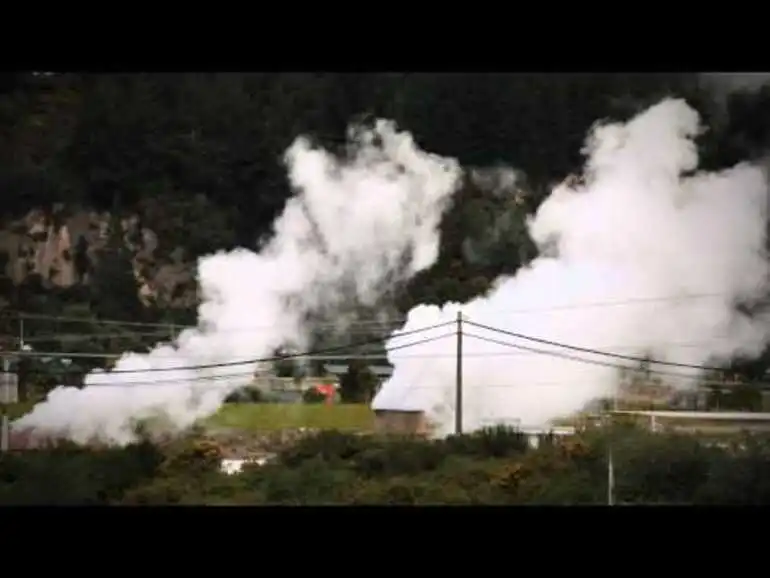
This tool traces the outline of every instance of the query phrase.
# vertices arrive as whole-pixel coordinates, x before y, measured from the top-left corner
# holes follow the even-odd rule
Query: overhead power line
[[[556,311],[611,307],[636,304],[690,300],[723,297],[727,295],[719,293],[700,293],[694,294],[631,298],[616,300],[565,304],[563,305],[500,310],[495,313],[506,314],[541,313]],[[83,323],[99,325],[110,325],[132,327],[149,327],[167,329],[171,328],[182,330],[198,327],[194,325],[173,323],[125,321],[108,319],[41,314],[18,311],[5,311],[5,315],[18,319],[43,320],[65,323]],[[320,322],[312,325],[319,328],[345,326],[353,327],[381,327],[389,325],[399,325],[407,321],[406,317],[399,316],[383,320],[372,319],[362,320],[353,320],[346,324],[342,324],[338,322]],[[274,329],[275,325],[267,325],[238,328],[231,328],[226,331],[257,331]]]
[[[716,368],[712,367],[663,361],[580,347],[569,344],[565,344],[512,332],[467,320],[467,324],[487,330],[564,349],[641,363],[648,363],[708,371],[724,371],[724,368]],[[26,357],[49,358],[68,358],[72,359],[81,358],[114,359],[123,357],[125,353],[115,354],[105,353],[48,352],[28,351],[19,353]],[[378,345],[382,342],[380,338],[299,355],[297,356],[309,359],[348,359],[349,355],[332,355],[338,351],[351,347],[363,347],[367,345]],[[198,366],[171,368],[154,368],[143,370],[115,370],[114,373],[141,373],[155,371],[164,371],[204,369],[221,366]],[[232,363],[239,365],[262,362],[277,361],[284,359],[291,359],[295,355],[289,355],[284,357],[275,357],[263,360],[252,360]],[[385,359],[385,354],[366,354],[358,353],[354,356],[363,359]],[[673,343],[668,344],[681,347],[702,345],[707,342],[689,342]],[[421,355],[425,357],[453,357],[453,353],[440,354],[432,353]],[[542,354],[542,350],[532,350],[523,346],[518,346],[519,351]],[[467,353],[467,357],[488,357],[494,355],[486,353]],[[416,330],[416,332],[425,331],[447,325],[452,322]],[[414,332],[402,332],[391,336],[396,337],[409,335]],[[507,355],[515,355],[519,353],[511,353]]]
[[[102,340],[139,339],[156,338],[159,342],[164,341],[168,342],[176,339],[176,335],[171,335],[169,330],[156,330],[152,331],[146,331],[115,333],[86,332],[80,333],[62,333],[34,334],[30,336],[25,336],[23,340],[25,344],[50,341],[61,342],[85,342]],[[339,332],[348,335],[370,335],[376,332],[388,333],[394,329],[384,326],[380,328],[349,327]],[[240,333],[254,333],[248,329],[235,329],[216,333],[228,335]],[[6,338],[19,341],[19,337],[6,334]]]
[[[69,359],[119,359],[127,353],[60,352],[56,351],[44,351],[30,350],[23,352],[23,357]],[[534,354],[523,349],[519,351],[475,352],[471,351],[462,353],[464,358],[472,358],[479,357],[484,358],[499,357],[525,356]],[[718,338],[702,341],[664,342],[660,345],[679,348],[693,348],[713,344]],[[444,358],[455,358],[457,353],[448,351],[444,353],[424,353],[399,356],[398,359],[412,359],[423,358],[427,359]],[[345,360],[350,359],[351,355],[339,354],[319,354],[315,355],[305,355],[302,359],[315,360]],[[387,353],[361,353],[355,352],[355,358],[362,360],[381,360],[387,357]],[[611,349],[638,349],[637,346],[622,345],[605,346]],[[176,354],[171,356],[171,358],[177,358]],[[141,352],[133,352],[140,354],[146,354]]]
[[[205,375],[193,376],[189,378],[161,379],[151,381],[141,382],[128,381],[115,383],[116,382],[92,383],[88,384],[88,387],[95,386],[102,386],[106,387],[111,386],[128,387],[135,386],[153,386],[159,384],[163,384],[167,385],[174,384],[182,384],[217,381],[222,381],[234,378],[255,378],[254,372],[242,372],[213,375]],[[426,338],[419,340],[390,347],[386,352],[391,352],[445,339],[454,336],[455,332],[449,332],[440,335]],[[313,354],[299,354],[294,357],[309,357]],[[106,372],[98,375],[109,375],[116,372]]]
[[[106,326],[148,328],[153,328],[166,330],[173,329],[181,331],[187,329],[196,329],[199,325],[168,322],[150,322],[124,321],[108,319],[39,314],[20,312],[6,312],[5,314],[13,319],[47,321],[59,323],[79,323],[91,325]],[[317,322],[308,324],[318,328],[347,327],[370,327],[377,328],[392,325],[402,325],[406,318],[399,317],[380,320],[379,319],[353,320],[346,322]],[[224,329],[228,332],[247,332],[273,330],[277,325],[271,325],[235,327]]]
[[[177,371],[221,368],[255,363],[295,359],[324,360],[339,358],[385,359],[388,353],[455,336],[454,332],[391,347],[382,355],[363,355],[352,352],[348,355],[325,355],[326,352],[358,346],[362,344],[354,344],[319,350],[255,360],[217,364],[168,368],[151,368],[143,370],[123,370],[107,371],[104,375],[129,373],[133,374],[157,371]],[[583,357],[552,350],[540,349],[465,332],[463,334],[469,338],[511,348],[517,350],[512,356],[522,352],[561,358],[580,363],[588,364],[640,373],[699,380],[699,376],[681,373],[644,368]],[[159,383],[181,383],[223,380],[238,377],[253,377],[253,371],[204,376],[193,376],[185,379],[155,380],[148,382],[102,383],[90,385],[151,385]],[[640,362],[651,362],[646,359],[609,353],[531,337],[514,334],[515,337],[545,343],[551,346],[594,354],[598,353],[629,361]],[[104,354],[74,354],[34,352],[28,352],[28,355],[46,357],[87,356],[104,357]],[[431,354],[404,355],[402,359],[420,358],[453,357],[454,354],[431,353]],[[397,337],[415,334],[450,325],[452,322],[445,323],[401,333]],[[465,323],[489,330],[507,334],[511,332],[473,322],[466,319]],[[702,370],[711,370],[706,366],[670,363],[676,366]],[[472,357],[493,357],[505,353],[468,353]]]
[[[38,314],[19,311],[5,311],[4,315],[12,319],[37,320],[51,321],[65,323],[82,323],[102,325],[108,325],[132,327],[150,327],[163,328],[167,329],[172,326],[179,327],[186,327],[186,325],[171,323],[136,322],[84,317]]]
[[[681,301],[725,297],[726,295],[722,293],[700,293],[696,294],[674,295],[667,296],[631,298],[616,300],[566,304],[557,306],[534,307],[530,308],[504,310],[497,312],[507,314],[534,313],[568,310],[600,308],[649,303]]]
[[[168,338],[168,332],[158,331],[153,332],[109,333],[106,334],[100,333],[85,333],[77,334],[73,333],[65,334],[53,334],[33,335],[28,337],[24,337],[24,344],[50,341],[65,342],[94,341],[92,340],[111,340],[141,338],[160,338],[158,339]]]
[[[696,381],[702,386],[715,386],[721,388],[726,386],[725,382],[711,379],[703,379],[700,375],[687,374],[616,364],[585,358],[548,350],[543,350],[472,334],[465,333],[464,336],[479,340],[526,351],[537,354],[571,360],[576,362],[618,369],[645,375],[656,375]],[[496,384],[484,384],[480,386],[474,386],[470,389],[497,389],[516,388],[515,384],[500,385]],[[564,387],[565,381],[527,383],[527,385]],[[759,381],[751,381],[750,385],[763,389],[770,388],[770,383]],[[418,386],[412,389],[430,389],[432,386]]]
[[[299,358],[314,359],[328,359],[331,354],[349,349],[381,344],[382,339],[378,338],[340,346],[302,353],[281,355],[264,358],[199,365],[171,367],[165,367],[130,370],[111,370],[109,374],[132,374],[177,371],[193,371],[274,362]],[[522,334],[465,319],[467,325],[493,332],[562,349],[570,350],[582,353],[633,362],[691,369],[702,371],[724,371],[724,368],[657,360],[572,345]],[[540,350],[487,338],[471,334],[467,334],[472,338],[485,340],[532,353],[549,355],[586,363],[636,371],[636,368],[573,356],[553,351]],[[92,357],[96,358],[115,357],[122,357],[123,354],[56,353],[36,352],[18,352],[18,355],[34,357]],[[392,333],[389,338],[403,337],[447,326],[455,322],[448,321],[444,323],[408,331]],[[693,377],[681,374],[645,369],[646,372],[683,378]],[[384,359],[384,355],[365,355],[366,358]],[[352,353],[348,357],[359,357],[361,353]]]
[[[620,364],[581,357],[551,350],[538,349],[478,335],[465,333],[464,336],[474,339],[529,352],[536,354],[560,358],[581,363],[648,374],[652,374],[687,379],[700,380],[700,376],[696,375],[642,368],[637,366],[624,365]]]
[[[647,363],[675,367],[694,369],[706,371],[724,371],[724,368],[673,362],[664,361],[603,351],[567,344],[530,336],[478,323],[468,320],[467,324],[475,327],[521,339],[560,348],[594,355],[619,359],[641,363]]]
[[[633,370],[635,366],[629,366],[580,357],[552,350],[539,349],[478,335],[471,333],[465,332],[464,336],[484,342],[507,347],[533,354],[559,358],[586,364],[619,369],[628,369]]]
[[[309,355],[318,356],[327,353],[334,353],[348,349],[381,343],[382,339],[371,339],[364,341],[307,352],[238,361],[224,362],[200,365],[152,368],[132,370],[109,370],[109,374],[129,374],[180,371],[193,371],[266,363],[302,358]],[[389,338],[397,338],[421,333],[454,324],[452,321],[440,324],[392,334]],[[26,356],[28,352],[20,352],[15,355]],[[356,356],[352,352],[351,357]]]
[[[590,359],[549,350],[538,349],[464,332],[464,336],[470,338],[536,354],[561,358],[581,363],[631,371],[639,373],[660,375],[695,380],[700,378],[695,375],[664,371],[648,370],[633,366],[617,364]],[[195,376],[183,379],[160,379],[151,381],[139,382],[130,381],[118,383],[107,382],[103,383],[92,383],[88,386],[121,387],[163,385],[222,381],[238,377],[249,378],[255,377],[253,372],[242,372],[203,376]],[[395,346],[387,349],[388,353],[446,339],[455,336],[455,332],[449,332],[440,335]],[[514,385],[485,384],[482,389],[497,389],[515,387]],[[563,382],[542,382],[535,385],[563,386]],[[705,381],[704,384],[724,385],[723,383],[715,381]],[[429,388],[430,386],[416,386],[410,389],[420,389]],[[312,354],[303,354],[303,358],[313,358]],[[404,358],[416,358],[421,356],[404,356]],[[423,358],[436,357],[427,354]],[[112,373],[107,371],[106,375]]]

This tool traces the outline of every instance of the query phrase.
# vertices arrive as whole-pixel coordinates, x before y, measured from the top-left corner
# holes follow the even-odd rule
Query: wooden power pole
[[[462,349],[463,345],[462,340],[463,335],[462,324],[462,311],[457,311],[457,342],[456,365],[456,389],[455,412],[455,434],[460,435],[463,430],[463,372],[462,361],[463,353]]]

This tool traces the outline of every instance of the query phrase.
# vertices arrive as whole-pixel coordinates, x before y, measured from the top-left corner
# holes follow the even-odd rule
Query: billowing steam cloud
[[[471,321],[527,335],[583,347],[698,365],[757,354],[770,337],[770,325],[764,317],[752,319],[737,311],[734,303],[766,295],[769,271],[766,257],[767,183],[762,169],[746,164],[718,174],[694,173],[698,160],[693,138],[700,128],[697,114],[684,101],[665,100],[626,123],[597,127],[588,138],[584,183],[566,183],[555,189],[527,225],[541,255],[512,278],[500,279],[491,294],[466,304],[413,308],[403,329],[411,330],[454,319],[458,308]],[[353,131],[348,158],[339,159],[299,138],[286,153],[291,185],[296,192],[275,224],[273,237],[258,254],[243,249],[202,258],[198,273],[202,296],[198,327],[183,332],[174,343],[160,345],[149,354],[125,354],[112,372],[90,374],[83,389],[60,387],[13,426],[34,428],[84,441],[95,438],[118,444],[132,440],[135,421],[161,415],[166,429],[182,429],[217,410],[227,393],[249,381],[257,363],[231,364],[269,356],[278,346],[308,347],[308,317],[348,313],[352,304],[375,305],[383,294],[436,261],[439,244],[438,224],[461,178],[457,163],[419,151],[408,134],[397,132],[390,123],[379,123],[374,129]],[[496,421],[515,419],[535,425],[582,408],[587,401],[610,394],[618,382],[618,369],[519,350],[479,340],[473,335],[551,351],[564,351],[478,328],[467,322],[464,339],[465,427],[473,428]],[[374,407],[426,409],[446,432],[452,420],[455,361],[455,341],[449,338],[391,354],[396,371],[375,400]],[[498,177],[515,174],[496,171],[491,188],[509,190],[511,183]],[[692,383],[698,372],[669,369],[687,376],[674,380],[678,386]],[[193,370],[145,371],[220,363],[231,365]],[[614,360],[574,351],[573,356],[607,363]],[[446,333],[442,327],[420,337]]]
[[[380,122],[371,130],[357,129],[351,132],[348,157],[340,159],[300,138],[285,153],[291,184],[296,193],[274,225],[274,236],[258,254],[244,249],[202,257],[197,268],[202,297],[198,328],[185,330],[174,343],[159,345],[147,355],[129,353],[120,358],[112,372],[95,372],[86,377],[86,388],[59,387],[13,426],[42,430],[83,442],[95,439],[120,444],[133,440],[135,421],[160,416],[164,429],[182,429],[215,412],[227,394],[250,380],[257,363],[231,364],[268,357],[278,346],[307,347],[307,316],[345,310],[351,304],[373,305],[384,291],[434,263],[439,249],[438,227],[443,213],[459,181],[460,170],[456,162],[421,152],[407,133],[397,132],[392,123]],[[232,365],[205,369],[150,372],[146,370],[219,364]]]
[[[682,100],[665,100],[625,123],[595,127],[586,144],[587,161],[583,182],[557,187],[529,222],[529,232],[541,255],[511,278],[501,279],[489,296],[461,305],[419,306],[410,311],[404,330],[454,320],[459,308],[468,320],[529,336],[604,351],[697,365],[758,354],[769,338],[770,326],[766,319],[752,319],[734,309],[735,302],[763,297],[768,289],[768,265],[765,252],[768,194],[765,173],[756,166],[740,165],[718,174],[694,173],[698,159],[693,137],[700,131],[698,114]],[[597,361],[627,365],[631,363],[530,342],[465,324],[464,346],[464,424],[467,430],[500,420],[518,420],[525,425],[543,425],[554,418],[579,410],[590,400],[610,394],[618,383],[618,369],[519,350],[473,338],[469,334]],[[451,429],[454,413],[455,339],[449,338],[391,354],[394,372],[374,401],[374,408],[427,410],[442,431]],[[678,385],[693,384],[693,379],[674,378]],[[689,370],[655,367],[686,375]]]

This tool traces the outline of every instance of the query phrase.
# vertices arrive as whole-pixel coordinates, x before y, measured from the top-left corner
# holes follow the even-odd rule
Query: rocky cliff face
[[[33,209],[21,218],[6,223],[0,231],[0,266],[4,266],[4,274],[16,283],[22,283],[29,275],[38,274],[46,286],[70,287],[79,283],[87,284],[99,261],[100,254],[108,244],[111,226],[117,226],[123,247],[128,250],[138,284],[139,297],[146,304],[153,302],[166,307],[188,307],[194,304],[197,297],[194,276],[194,263],[186,258],[183,247],[168,247],[161,251],[157,233],[144,223],[137,213],[118,220],[105,212],[101,213],[85,209],[69,209],[60,204],[48,210]]]

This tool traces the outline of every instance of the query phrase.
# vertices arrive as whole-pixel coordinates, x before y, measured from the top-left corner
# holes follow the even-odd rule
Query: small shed
[[[382,434],[413,435],[426,435],[430,432],[427,418],[422,410],[388,410],[382,409],[375,411],[374,429],[375,433]]]
[[[538,448],[543,440],[550,437],[559,438],[574,436],[576,433],[576,428],[571,426],[562,426],[560,427],[552,427],[548,428],[530,427],[517,428],[519,432],[526,436],[528,444],[531,448]]]

